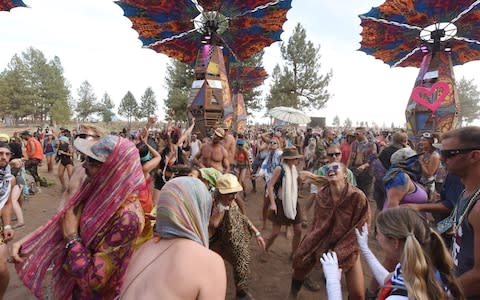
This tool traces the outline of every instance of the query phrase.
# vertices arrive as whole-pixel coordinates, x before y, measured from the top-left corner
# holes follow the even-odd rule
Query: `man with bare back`
[[[230,166],[229,157],[228,153],[225,147],[221,143],[225,136],[225,130],[221,128],[217,128],[214,132],[213,138],[211,142],[203,144],[195,158],[201,168],[206,167],[210,167],[214,168],[223,173],[228,171]]]

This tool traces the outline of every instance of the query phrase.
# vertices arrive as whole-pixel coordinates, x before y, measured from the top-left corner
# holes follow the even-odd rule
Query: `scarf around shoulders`
[[[287,218],[291,220],[295,220],[297,213],[298,190],[297,177],[298,179],[298,174],[295,164],[290,168],[286,163],[282,163],[282,168],[284,171],[284,175],[282,179],[281,197],[283,208],[284,213]]]
[[[80,218],[79,232],[82,244],[88,249],[92,246],[92,242],[108,223],[111,218],[124,203],[130,194],[134,192],[139,192],[146,188],[138,151],[133,143],[123,138],[117,137],[117,143],[114,149],[97,173],[91,180],[85,181],[75,194],[70,198],[64,208],[60,211],[41,227],[27,240],[22,244],[21,255],[26,256],[23,262],[15,265],[17,273],[25,285],[40,299],[46,299],[45,292],[42,287],[46,278],[47,269],[53,264],[51,280],[53,288],[53,299],[70,299],[76,284],[76,280],[64,271],[63,266],[66,256],[65,243],[62,231],[62,220],[67,210],[80,204],[84,205]]]
[[[5,205],[10,195],[11,187],[11,183],[13,176],[11,173],[11,168],[9,164],[7,164],[5,168],[0,170],[0,209],[2,209]]]

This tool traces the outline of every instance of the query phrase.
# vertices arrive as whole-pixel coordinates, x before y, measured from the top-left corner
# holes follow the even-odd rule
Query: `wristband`
[[[69,250],[73,245],[81,240],[79,237],[78,238],[72,239],[67,242],[65,246],[65,249]]]
[[[255,234],[256,238],[257,237],[261,236],[261,232],[259,231],[258,230]]]
[[[8,229],[12,229],[12,226],[8,224],[9,225],[4,225],[3,228],[4,230]]]

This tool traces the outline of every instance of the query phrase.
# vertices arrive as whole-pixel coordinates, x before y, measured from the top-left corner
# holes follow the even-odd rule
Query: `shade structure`
[[[289,107],[285,107],[281,106],[280,107],[276,107],[271,109],[268,113],[270,116],[274,118],[288,123],[295,124],[307,124],[311,122],[311,118],[303,112],[297,109]]]
[[[291,6],[292,0],[222,0],[210,1],[168,0],[149,1],[141,0],[121,0],[116,2],[123,10],[126,17],[130,19],[133,28],[137,31],[144,46],[188,64],[195,64],[197,52],[203,44],[210,44],[223,47],[225,57],[237,61],[246,60],[273,43],[280,40],[283,24],[287,19],[286,15]]]
[[[360,15],[362,30],[362,38],[360,50],[381,60],[393,67],[420,67],[424,56],[430,52],[445,51],[451,53],[452,65],[460,65],[471,61],[480,59],[480,0],[387,0],[382,5],[373,8],[367,13]]]
[[[25,3],[21,0],[0,0],[0,11],[9,11],[13,8],[18,7],[26,7]]]

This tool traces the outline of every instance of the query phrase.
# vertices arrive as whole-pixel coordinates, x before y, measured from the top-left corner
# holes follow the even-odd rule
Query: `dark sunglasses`
[[[334,153],[328,153],[326,154],[330,157],[335,157],[333,156],[337,157],[341,155],[341,152],[336,152]]]
[[[271,145],[275,145],[279,143],[276,142],[270,142]]]
[[[88,137],[92,137],[97,138],[100,136],[87,134],[85,133],[80,133],[82,134],[78,134],[74,137],[77,138],[86,139]]]
[[[89,166],[97,167],[103,165],[103,162],[101,162],[92,158],[88,156],[86,156],[85,159],[86,164],[91,165]]]
[[[446,159],[454,157],[460,154],[463,154],[468,153],[475,150],[480,150],[480,148],[476,147],[478,148],[474,148],[456,149],[444,150],[440,150],[440,155],[444,158]]]

